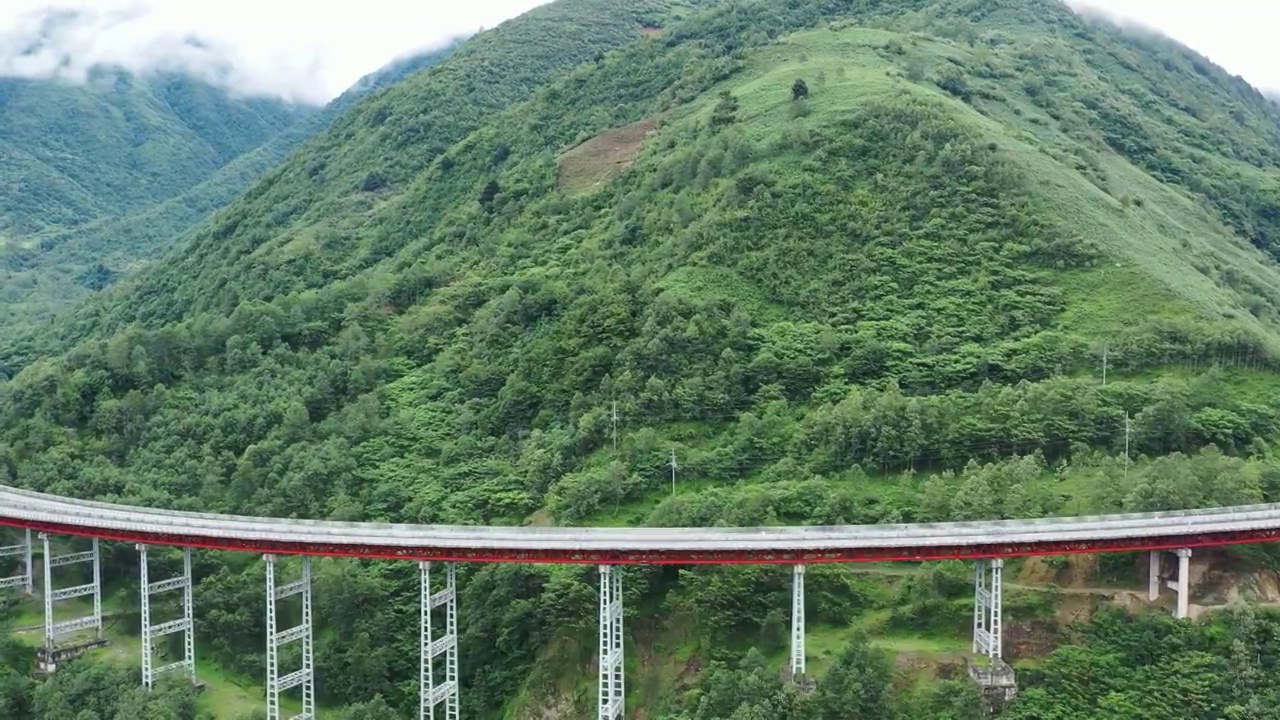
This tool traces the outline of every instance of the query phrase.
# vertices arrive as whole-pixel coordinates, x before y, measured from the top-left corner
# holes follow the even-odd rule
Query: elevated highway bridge
[[[0,556],[19,557],[23,573],[0,579],[0,587],[20,587],[34,594],[33,531],[43,540],[46,653],[56,659],[61,637],[91,629],[101,635],[101,591],[98,545],[102,540],[136,543],[142,559],[143,681],[149,688],[156,674],[177,669],[194,676],[190,557],[192,548],[258,552],[266,557],[268,606],[268,716],[280,718],[279,694],[301,686],[305,718],[314,718],[314,679],[312,670],[310,557],[321,556],[418,561],[422,577],[422,719],[458,718],[456,562],[569,563],[599,565],[601,585],[599,718],[622,718],[624,703],[621,567],[636,564],[781,564],[793,567],[792,648],[790,668],[794,677],[805,674],[803,569],[808,564],[883,561],[968,560],[975,561],[974,654],[1001,659],[1001,604],[1003,560],[1016,557],[1132,551],[1150,551],[1149,595],[1155,600],[1161,587],[1163,553],[1172,551],[1178,558],[1176,577],[1167,583],[1178,592],[1176,615],[1186,617],[1188,564],[1192,548],[1272,541],[1280,537],[1280,503],[1187,511],[973,522],[813,527],[699,528],[599,528],[432,526],[237,516],[164,510],[74,499],[0,486],[0,525],[20,529],[23,541],[0,549]],[[149,583],[146,550],[155,546],[179,547],[184,553],[184,576]],[[184,619],[152,626],[148,620],[151,595],[182,589]],[[183,631],[187,650],[183,661],[159,668],[152,667],[152,638]],[[54,623],[53,602],[93,594],[94,616]],[[93,583],[56,589],[52,569],[75,563],[93,563]],[[283,630],[276,628],[276,601],[302,595],[302,625]],[[48,543],[50,535],[89,537],[90,550],[55,557]],[[302,642],[303,668],[282,676],[277,665],[280,645]],[[275,582],[278,556],[303,555],[301,578],[282,584]],[[437,592],[432,582],[432,563],[444,563],[444,581]]]

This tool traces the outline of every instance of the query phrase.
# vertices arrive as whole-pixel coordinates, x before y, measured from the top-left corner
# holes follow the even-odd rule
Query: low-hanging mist
[[[183,0],[8,0],[0,5],[0,77],[54,78],[83,83],[97,66],[117,66],[133,72],[180,71],[240,93],[318,105],[327,102],[363,76],[395,58],[441,47],[484,26],[491,26],[539,4],[544,0],[478,0],[465,5],[407,4],[396,0],[370,0],[357,4],[318,5],[287,0],[268,3],[200,3]]]

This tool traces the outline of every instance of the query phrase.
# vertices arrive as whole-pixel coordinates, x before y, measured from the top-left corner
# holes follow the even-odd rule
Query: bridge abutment
[[[999,713],[1016,698],[1018,691],[1015,670],[1001,659],[980,658],[976,661],[971,658],[967,664],[968,674],[978,687],[990,712],[994,715]]]

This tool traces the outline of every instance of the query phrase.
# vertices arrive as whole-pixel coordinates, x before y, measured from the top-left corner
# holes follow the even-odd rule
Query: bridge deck
[[[293,554],[478,561],[617,563],[736,563],[835,562],[995,557],[1191,547],[1265,541],[1280,538],[1280,503],[1193,511],[977,522],[813,527],[697,528],[607,528],[430,526],[237,516],[143,508],[60,497],[0,486],[0,524],[54,532],[137,542]]]

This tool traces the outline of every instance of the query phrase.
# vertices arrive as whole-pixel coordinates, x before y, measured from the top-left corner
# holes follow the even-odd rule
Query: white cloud
[[[495,25],[548,0],[206,0],[0,0],[0,76],[52,77],[81,81],[95,65],[116,65],[132,70],[183,69],[248,94],[270,95],[319,104],[337,95],[361,77],[401,55],[441,46],[453,38]]]
[[[1192,48],[1232,73],[1240,75],[1258,88],[1280,91],[1280,55],[1274,42],[1275,28],[1280,21],[1280,4],[1266,0],[1122,0],[1070,0],[1071,5],[1099,11],[1114,18],[1131,21],[1160,32]]]
[[[549,0],[0,0],[0,76],[83,78],[94,64],[114,64],[138,71],[159,68],[186,69],[246,93],[272,95],[316,104],[331,99],[361,77],[401,55],[442,45],[450,39],[503,21]],[[1082,5],[1162,31],[1264,89],[1280,90],[1280,57],[1272,50],[1271,33],[1280,18],[1280,4],[1257,0],[1072,0],[1072,5]]]

